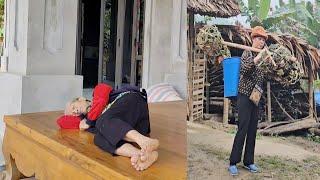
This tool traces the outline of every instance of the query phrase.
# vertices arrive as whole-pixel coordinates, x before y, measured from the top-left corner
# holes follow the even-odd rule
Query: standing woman
[[[239,122],[238,126],[238,130],[234,139],[232,151],[230,157],[230,165],[228,169],[231,175],[238,175],[238,170],[236,164],[240,162],[242,154],[244,143],[246,139],[245,151],[243,161],[244,167],[251,172],[257,172],[258,170],[257,166],[254,163],[254,153],[256,136],[258,120],[258,105],[262,92],[262,87],[264,80],[264,74],[262,70],[257,67],[257,64],[264,59],[262,59],[262,54],[267,53],[267,49],[264,49],[261,53],[257,53],[249,51],[244,51],[241,58],[240,77],[238,91],[239,91],[237,99],[238,112]],[[251,37],[252,39],[252,47],[260,49],[263,49],[268,36],[264,28],[260,26],[257,26],[252,29]]]

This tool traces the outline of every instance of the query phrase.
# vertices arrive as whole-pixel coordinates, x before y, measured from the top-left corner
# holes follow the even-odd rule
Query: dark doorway
[[[144,0],[102,0],[98,1],[86,0],[79,0],[79,20],[77,57],[76,70],[76,74],[83,76],[83,88],[92,88],[99,82],[104,82],[118,89],[123,84],[129,84],[141,86],[142,57],[143,41]]]
[[[82,48],[81,57],[82,60],[81,65],[81,73],[84,79],[83,84],[84,88],[92,87],[97,84],[98,80],[98,76],[99,54],[99,43],[100,21],[100,1],[82,0],[81,6],[82,10],[82,31],[81,50]]]
[[[125,19],[124,34],[123,58],[122,75],[122,84],[130,84],[131,76],[131,65],[132,41],[132,36],[133,10],[133,5],[134,1],[132,0],[128,0],[130,1],[126,1]]]
[[[76,74],[83,76],[83,88],[91,88],[95,86],[100,80],[114,82],[115,76],[115,60],[117,29],[117,11],[118,7],[117,0],[101,0],[105,3],[101,3],[101,1],[83,0],[79,0],[78,43],[78,56],[76,68]],[[107,67],[103,72],[104,76],[99,78],[99,68],[99,44],[100,40],[101,8],[101,4],[105,4],[104,10],[105,14],[104,19],[104,44],[103,42],[104,50],[103,55],[105,60],[107,61],[103,61],[104,65],[102,66]],[[110,85],[114,85],[114,83],[110,83]]]

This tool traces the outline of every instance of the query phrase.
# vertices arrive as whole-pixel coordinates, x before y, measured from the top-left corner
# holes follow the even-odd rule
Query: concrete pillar
[[[0,73],[0,119],[2,123],[0,126],[1,140],[4,133],[4,126],[2,120],[4,114],[15,114],[44,111],[61,110],[64,108],[66,102],[74,97],[82,96],[82,76],[75,76],[76,48],[77,22],[78,0],[7,0],[6,4],[7,8],[6,31],[6,51],[8,58],[8,72],[4,73]]]
[[[186,98],[187,92],[187,18],[187,9],[186,0],[153,0],[151,1],[145,1],[144,43],[142,86],[146,88],[156,84],[166,82],[174,86],[175,88],[183,98]]]
[[[172,6],[171,34],[171,63],[170,72],[165,74],[165,82],[172,84],[182,97],[186,99],[187,97],[187,69],[188,71],[187,64],[188,57],[187,46],[187,4],[186,0],[172,0],[173,5]]]

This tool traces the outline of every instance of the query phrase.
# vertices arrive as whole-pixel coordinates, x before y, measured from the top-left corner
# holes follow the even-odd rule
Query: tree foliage
[[[4,1],[6,0],[0,0],[0,37],[3,37],[4,27]]]
[[[245,8],[242,0],[239,0],[239,4],[244,15],[248,16],[249,21],[252,27],[259,25],[263,26],[268,30],[272,32],[283,33],[289,33],[297,36],[307,40],[311,44],[317,47],[320,47],[319,40],[320,42],[320,0],[316,0],[314,4],[309,1],[302,1],[298,3],[294,0],[290,0],[286,4],[283,0],[279,0],[279,7],[271,11],[270,4],[271,0],[248,0],[248,8]]]

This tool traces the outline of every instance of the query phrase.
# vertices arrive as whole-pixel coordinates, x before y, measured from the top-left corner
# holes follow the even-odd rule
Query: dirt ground
[[[235,126],[227,125],[212,121],[203,121],[200,123],[192,123],[188,122],[188,179],[193,180],[204,179],[217,180],[221,179],[225,180],[232,179],[241,179],[245,180],[250,179],[320,179],[320,144],[301,137],[268,137],[257,135],[255,163],[260,167],[260,172],[255,174],[250,173],[239,165],[240,174],[236,177],[231,177],[227,171],[229,155],[232,145],[234,136],[236,131]]]

